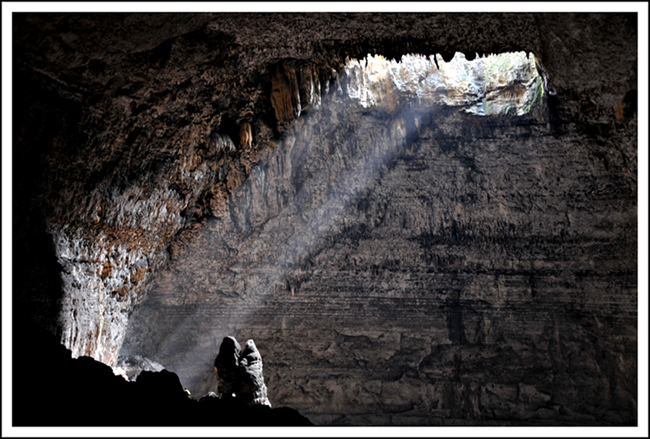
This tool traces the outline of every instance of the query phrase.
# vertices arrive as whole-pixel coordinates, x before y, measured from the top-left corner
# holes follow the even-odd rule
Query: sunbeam
[[[304,116],[267,160],[254,169],[250,177],[231,197],[224,217],[212,220],[190,246],[188,252],[200,252],[207,248],[237,248],[244,256],[233,255],[225,265],[213,268],[215,275],[188,303],[183,302],[185,295],[176,286],[173,303],[165,302],[166,279],[173,275],[165,272],[152,291],[151,296],[133,316],[121,355],[145,355],[178,372],[184,384],[195,394],[205,376],[197,370],[208,370],[222,338],[229,335],[246,338],[252,315],[264,314],[267,300],[291,300],[299,287],[295,280],[323,246],[336,245],[335,238],[346,228],[345,214],[392,165],[397,157],[418,140],[420,130],[435,123],[436,113],[445,106],[458,107],[472,113],[486,115],[485,109],[522,112],[536,94],[526,92],[508,95],[508,86],[536,85],[535,64],[524,53],[480,58],[467,62],[461,53],[448,64],[439,58],[439,71],[432,57],[406,56],[399,62],[371,56],[361,62],[350,60],[333,92],[323,97],[320,108]],[[155,334],[147,333],[146,322],[154,315],[169,322],[165,329]],[[171,267],[177,276],[182,270],[188,283],[198,282],[191,271],[197,269],[180,263]],[[281,188],[295,188],[299,188],[275,208],[269,205]],[[324,137],[336,137],[336,148],[329,150],[327,145],[318,143]],[[194,336],[197,327],[209,325],[215,330]],[[502,70],[514,66],[519,75],[504,76]],[[287,324],[278,316],[268,316],[279,325]],[[371,114],[371,118],[357,118],[359,112]],[[268,207],[262,211],[253,211],[259,204]],[[194,376],[185,369],[197,371]]]

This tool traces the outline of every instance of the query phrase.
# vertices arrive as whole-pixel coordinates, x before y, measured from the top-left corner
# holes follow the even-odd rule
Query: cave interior
[[[271,425],[637,425],[637,230],[637,19],[636,13],[333,13],[77,14],[13,13],[12,316],[14,425]],[[254,339],[264,362],[264,377],[273,409],[196,401],[218,386],[212,366],[222,338]],[[154,408],[154,416],[135,409],[111,416],[126,399]],[[118,375],[137,362],[142,379],[130,383]]]

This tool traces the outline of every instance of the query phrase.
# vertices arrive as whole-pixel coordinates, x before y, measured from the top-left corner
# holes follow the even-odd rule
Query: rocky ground
[[[132,383],[114,374],[110,367],[87,357],[71,358],[71,351],[56,342],[52,335],[41,331],[34,331],[36,337],[25,340],[30,343],[15,349],[16,364],[20,369],[15,371],[14,392],[12,425],[17,426],[50,427],[101,426],[135,427],[140,426],[310,426],[311,422],[294,410],[285,407],[273,409],[267,406],[250,406],[236,400],[223,400],[212,396],[187,395],[177,375],[166,370],[155,372],[143,371]]]

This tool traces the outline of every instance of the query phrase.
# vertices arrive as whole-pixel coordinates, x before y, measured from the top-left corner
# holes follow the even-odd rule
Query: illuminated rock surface
[[[265,405],[270,407],[271,405],[267,397],[267,388],[264,382],[262,358],[253,341],[248,339],[239,359],[239,365],[240,377],[239,390],[237,394],[247,405]]]
[[[631,196],[630,185],[603,185],[603,169],[589,161],[578,136],[556,139],[544,124],[533,117],[489,118],[460,113],[454,108],[404,108],[392,116],[364,114],[365,109],[344,93],[334,93],[269,155],[217,213],[156,280],[148,298],[132,315],[123,351],[151,356],[177,372],[192,391],[204,395],[213,385],[209,371],[211,349],[225,334],[252,336],[263,347],[270,401],[275,405],[293,406],[317,423],[444,423],[446,419],[465,419],[469,422],[514,419],[538,423],[598,421],[596,417],[573,418],[570,413],[595,413],[612,382],[599,372],[608,362],[600,357],[605,349],[617,350],[618,364],[633,364],[631,350],[635,313],[635,289],[629,277],[635,242],[629,223],[635,208],[608,209],[609,199]],[[633,399],[632,369],[620,368],[621,386],[611,398],[620,402]],[[625,217],[621,225],[599,229],[597,237],[587,237],[582,230],[589,224],[615,224]]]
[[[630,424],[636,422],[636,297],[637,253],[636,27],[633,15],[427,14],[376,16],[371,14],[83,15],[26,15],[17,16],[14,24],[15,88],[22,91],[14,109],[14,335],[28,358],[32,324],[56,333],[75,355],[89,355],[115,367],[119,355],[146,357],[177,373],[183,385],[199,396],[217,388],[211,361],[218,341],[227,335],[254,338],[262,349],[270,403],[299,409],[319,424]],[[397,60],[415,52],[410,70],[402,74],[397,67],[372,86],[359,86],[378,74],[345,65],[345,58],[361,60],[369,53]],[[512,89],[485,80],[487,54],[523,53],[514,71],[520,84]],[[240,125],[250,122],[252,143],[241,142]],[[459,53],[477,57],[460,65]],[[558,94],[543,97],[541,84]],[[499,60],[496,71],[512,72]],[[274,81],[282,65],[283,81]]]
[[[113,369],[116,375],[120,375],[129,380],[130,381],[134,381],[141,372],[145,371],[154,372],[160,372],[165,368],[160,364],[138,355],[135,356],[123,357],[118,358],[117,364]]]
[[[390,61],[381,56],[370,56],[360,61],[353,60],[345,65],[345,73],[351,78],[347,86],[348,96],[358,100],[363,107],[393,112],[409,104],[425,107],[430,107],[442,105],[464,107],[465,111],[480,115],[503,115],[510,114],[523,115],[534,109],[543,107],[544,79],[537,69],[534,55],[520,52],[480,57],[468,62],[463,53],[457,53],[448,64],[440,55],[422,56],[405,55],[398,61]]]
[[[264,383],[262,358],[253,340],[247,340],[243,350],[234,337],[225,337],[221,344],[218,354],[214,362],[214,369],[217,382],[217,389],[221,398],[229,398],[233,397],[249,405],[271,405],[267,397],[267,389]]]

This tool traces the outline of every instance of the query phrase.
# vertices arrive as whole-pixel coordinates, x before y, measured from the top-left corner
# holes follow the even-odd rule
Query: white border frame
[[[2,437],[213,437],[255,435],[262,437],[318,437],[341,436],[364,437],[541,437],[554,436],[577,437],[648,437],[648,177],[648,4],[643,2],[560,2],[522,3],[477,2],[440,3],[434,2],[316,2],[312,3],[254,2],[250,3],[232,2],[155,2],[151,3],[107,2],[55,2],[2,2],[3,114],[2,123],[2,288]],[[237,427],[167,427],[163,428],[87,427],[11,427],[11,284],[11,233],[12,211],[11,207],[12,119],[12,12],[21,12],[280,12],[512,12],[513,8],[518,12],[639,12],[638,41],[638,116],[639,122],[638,153],[638,241],[639,245],[638,294],[638,427],[308,427]]]

